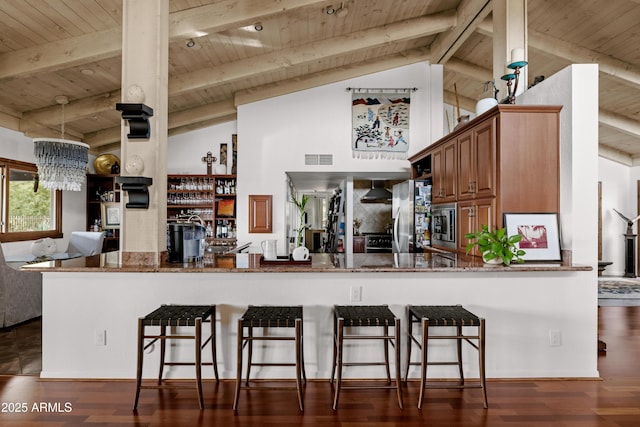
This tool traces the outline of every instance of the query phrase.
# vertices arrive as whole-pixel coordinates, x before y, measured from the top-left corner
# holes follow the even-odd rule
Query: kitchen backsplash
[[[354,188],[353,218],[358,218],[362,220],[362,224],[360,227],[360,233],[386,233],[388,228],[392,221],[392,209],[391,204],[375,203],[361,203],[360,199],[370,190],[369,186],[365,188]]]

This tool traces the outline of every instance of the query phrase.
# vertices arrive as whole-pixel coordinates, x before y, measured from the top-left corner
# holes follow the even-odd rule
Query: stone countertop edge
[[[411,265],[415,265],[417,259],[420,266],[412,267],[407,265],[397,266],[393,264],[393,254],[354,254],[351,268],[345,265],[344,254],[313,254],[314,260],[312,264],[275,266],[259,264],[259,254],[248,254],[242,267],[237,267],[235,259],[225,255],[224,262],[217,265],[217,258],[212,259],[213,264],[197,263],[173,264],[164,262],[157,266],[131,265],[123,265],[117,262],[110,262],[104,254],[92,256],[67,260],[58,260],[26,265],[21,268],[23,270],[45,272],[104,272],[115,273],[119,272],[186,273],[381,273],[449,273],[472,272],[486,273],[507,272],[525,272],[560,271],[564,272],[581,271],[592,271],[593,267],[586,265],[573,265],[557,262],[513,264],[509,266],[485,266],[479,258],[452,254],[454,258],[450,260],[455,266],[427,265],[433,260],[425,261],[423,254],[401,254],[409,259]]]

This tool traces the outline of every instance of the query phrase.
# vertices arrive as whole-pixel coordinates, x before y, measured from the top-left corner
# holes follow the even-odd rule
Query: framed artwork
[[[522,257],[526,261],[561,261],[560,238],[557,213],[504,213],[503,218],[504,225],[508,235],[513,235],[518,234],[522,236],[521,241],[516,245],[527,253]]]
[[[120,203],[114,202],[101,202],[101,211],[102,229],[120,229]]]
[[[235,200],[231,199],[223,199],[217,202],[217,216],[222,217],[234,217],[235,207]]]

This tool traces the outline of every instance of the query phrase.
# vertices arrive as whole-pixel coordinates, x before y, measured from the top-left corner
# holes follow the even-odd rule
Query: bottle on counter
[[[206,236],[209,237],[213,237],[213,229],[212,225],[210,221],[208,221],[206,227]]]
[[[216,223],[216,232],[215,237],[217,238],[221,238],[222,232],[222,225],[220,220],[217,220]]]
[[[221,234],[221,238],[227,238],[228,232],[228,225],[227,220],[223,220],[222,223]]]

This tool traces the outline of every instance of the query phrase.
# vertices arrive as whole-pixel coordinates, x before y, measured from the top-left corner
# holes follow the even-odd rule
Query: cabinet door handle
[[[468,212],[469,217],[474,217],[475,215],[475,208],[472,206],[468,208],[469,214]]]

